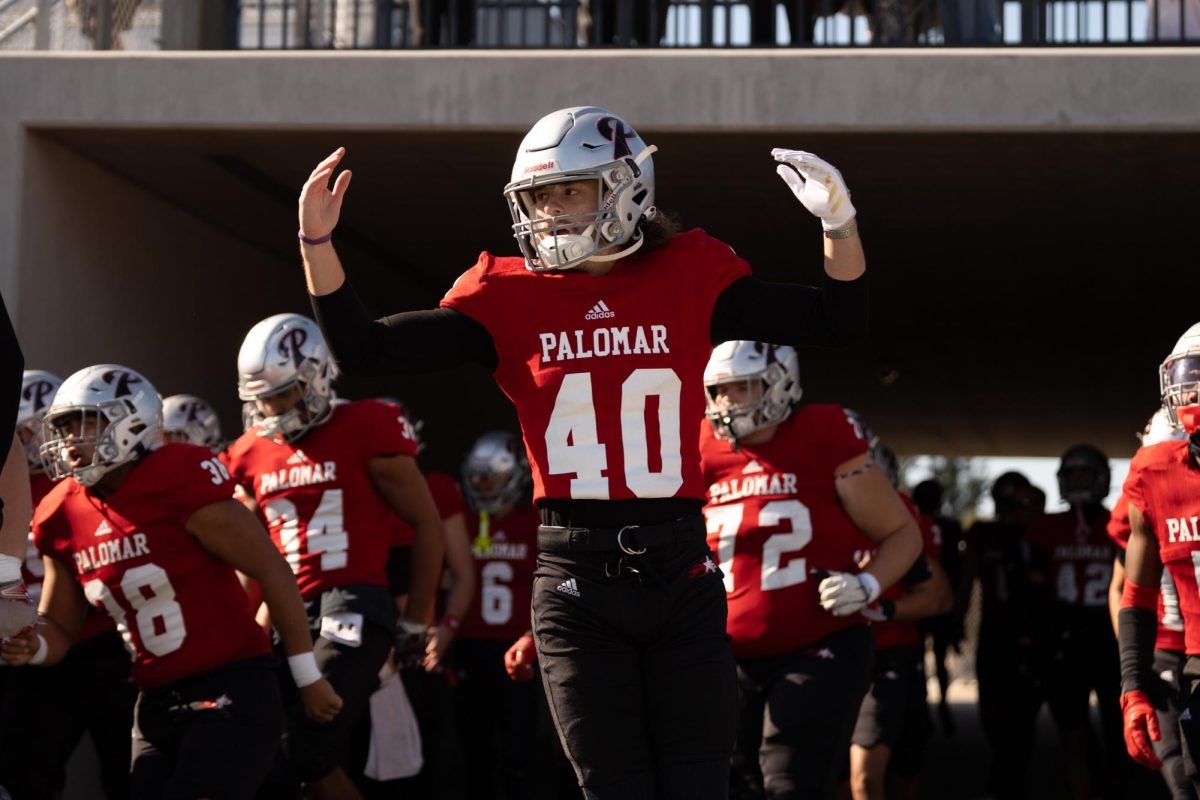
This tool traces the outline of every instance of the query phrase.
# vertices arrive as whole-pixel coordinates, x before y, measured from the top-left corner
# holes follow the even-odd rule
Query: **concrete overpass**
[[[1200,184],[1200,49],[993,50],[275,53],[0,55],[0,239],[0,280],[32,365],[66,374],[85,364],[112,359],[142,369],[165,392],[193,391],[214,400],[231,431],[237,424],[234,360],[241,336],[259,317],[307,307],[295,249],[295,196],[312,163],[341,144],[356,175],[336,241],[359,290],[378,313],[431,306],[481,249],[512,250],[501,194],[516,143],[531,121],[552,108],[587,103],[611,106],[656,145],[660,203],[731,243],[768,279],[816,281],[820,268],[818,228],[777,179],[768,152],[773,145],[809,148],[841,166],[854,195],[874,277],[871,343],[849,352],[803,354],[807,397],[855,406],[903,453],[1054,455],[1076,440],[1095,440],[1116,457],[1133,451],[1132,434],[1157,403],[1156,366],[1181,331],[1200,316],[1190,289],[1197,273],[1195,187]],[[440,376],[347,384],[348,396],[384,391],[410,399],[437,441],[433,462],[451,460],[485,426],[512,424],[506,402],[481,371],[463,368]]]

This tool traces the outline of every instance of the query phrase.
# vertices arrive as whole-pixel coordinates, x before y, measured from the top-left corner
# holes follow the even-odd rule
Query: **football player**
[[[0,652],[10,664],[56,664],[64,658],[84,626],[89,604],[108,612],[135,653],[132,676],[139,689],[132,743],[131,796],[138,798],[187,797],[253,797],[279,744],[281,705],[268,641],[256,622],[235,570],[255,578],[269,607],[308,715],[322,722],[335,718],[342,701],[317,670],[302,604],[289,570],[254,517],[232,498],[232,483],[222,464],[205,447],[161,444],[161,400],[149,381],[129,368],[108,364],[82,369],[63,382],[45,416],[41,456],[51,477],[62,481],[40,502],[33,523],[35,541],[43,557],[45,575],[39,628],[5,642]]]
[[[707,558],[690,569],[693,580],[720,573],[728,596],[728,629],[737,663],[741,710],[734,767],[735,791],[752,796],[763,791],[770,797],[823,797],[832,793],[871,672],[873,640],[860,612],[905,574],[919,555],[920,537],[916,522],[870,455],[861,424],[847,411],[835,405],[797,405],[802,393],[795,349],[750,341],[730,341],[716,347],[704,373],[708,422],[702,425],[700,439],[703,478],[708,487],[706,513],[709,545],[719,563]],[[863,550],[863,534],[878,548],[868,567],[860,573],[855,556]]]
[[[1185,663],[1182,672],[1182,704],[1179,726],[1187,772],[1195,787],[1197,771],[1196,753],[1200,751],[1200,703],[1195,690],[1200,670],[1195,659],[1200,653],[1200,600],[1196,571],[1200,541],[1194,520],[1200,516],[1200,323],[1188,328],[1159,368],[1161,396],[1171,422],[1185,432],[1187,439],[1165,441],[1139,449],[1133,458],[1123,492],[1128,504],[1130,535],[1125,556],[1125,581],[1118,622],[1122,687],[1121,703],[1126,747],[1133,759],[1154,770],[1162,766],[1152,744],[1162,738],[1157,715],[1167,707],[1161,681],[1152,669],[1157,630],[1158,598],[1164,566],[1174,581],[1184,625]]]
[[[975,660],[978,684],[980,720],[992,754],[988,782],[989,790],[999,798],[1024,797],[1035,732],[1035,721],[1042,702],[1041,677],[1036,645],[1040,638],[1039,619],[1046,605],[1044,569],[1037,565],[1026,532],[1039,512],[1041,500],[1026,477],[1016,472],[1006,472],[995,479],[990,490],[995,510],[995,520],[976,522],[965,534],[966,547],[955,613],[961,617],[967,610],[976,579],[980,585],[980,623]]]
[[[130,738],[135,692],[130,681],[130,658],[111,618],[99,609],[90,609],[77,641],[62,662],[47,669],[9,669],[0,714],[0,783],[17,797],[54,797],[62,792],[66,777],[66,763],[86,732],[90,733],[100,770],[101,791],[109,798],[125,798],[129,793]],[[31,479],[31,493],[35,507],[55,486],[41,463],[42,419],[63,380],[49,372],[25,371],[17,420],[17,434],[25,448]],[[44,568],[31,531],[23,575],[31,598],[40,599]]]
[[[1178,593],[1170,572],[1163,569],[1157,605],[1158,628],[1155,641],[1152,669],[1163,684],[1157,689],[1164,702],[1163,706],[1156,709],[1160,740],[1152,742],[1154,752],[1162,764],[1161,775],[1169,790],[1173,800],[1195,800],[1196,794],[1188,777],[1179,735],[1178,722],[1181,700],[1181,681],[1186,659],[1185,652],[1183,620],[1180,614]],[[1109,588],[1108,599],[1114,634],[1118,631],[1118,618],[1125,580],[1124,559],[1130,533],[1128,501],[1123,491],[1112,511],[1106,532],[1119,548],[1113,567],[1113,577]],[[1150,419],[1140,437],[1141,445],[1146,448],[1165,441],[1184,439],[1187,434],[1172,425],[1166,409],[1161,407]]]
[[[918,621],[952,610],[953,590],[940,564],[941,534],[934,520],[920,512],[910,498],[900,492],[900,497],[920,529],[923,551],[904,576],[861,614],[872,622],[875,650],[871,683],[857,716],[850,747],[850,790],[855,800],[882,800],[889,795],[887,781],[890,769],[893,785],[891,795],[900,798],[917,798],[929,730],[926,691],[924,640]],[[899,464],[892,450],[868,433],[874,460],[881,465],[894,489],[900,484]],[[873,552],[866,554],[866,564],[876,556]]]
[[[330,725],[315,724],[293,706],[288,719],[288,758],[293,772],[311,797],[353,798],[358,791],[343,768],[350,732],[366,710],[380,670],[391,651],[398,617],[385,574],[393,512],[414,526],[413,571],[404,628],[408,635],[401,658],[419,657],[424,652],[426,623],[441,568],[443,546],[441,521],[415,460],[415,445],[396,407],[372,400],[332,404],[335,369],[320,329],[309,319],[297,314],[278,314],[261,321],[249,330],[238,355],[239,394],[254,425],[227,448],[225,459],[234,481],[265,519],[272,539],[291,567],[308,611],[318,666],[346,702],[342,714]]]
[[[1041,515],[1030,527],[1029,538],[1049,570],[1049,586],[1054,598],[1049,615],[1049,655],[1045,677],[1046,698],[1063,743],[1065,768],[1073,797],[1082,800],[1092,797],[1088,752],[1091,733],[1089,718],[1089,696],[1095,690],[1101,714],[1103,745],[1109,756],[1103,762],[1114,786],[1124,779],[1126,761],[1118,756],[1121,750],[1121,726],[1117,714],[1120,682],[1116,643],[1108,610],[1107,596],[1116,549],[1105,530],[1110,517],[1102,502],[1109,492],[1111,476],[1107,457],[1093,445],[1074,445],[1063,454],[1057,475],[1060,496],[1071,505],[1066,511]]]
[[[505,798],[524,798],[531,795],[530,774],[535,765],[535,739],[538,711],[538,688],[531,681],[512,681],[506,676],[504,656],[510,644],[531,629],[530,604],[535,565],[538,516],[529,496],[531,481],[528,461],[519,436],[498,430],[482,435],[473,445],[462,467],[463,488],[470,510],[468,530],[481,591],[463,619],[454,656],[457,683],[455,705],[459,736],[467,763],[473,765],[468,778],[468,797],[494,797],[495,769],[501,770]],[[493,746],[499,733],[500,751]]]
[[[912,500],[921,512],[934,519],[941,535],[941,554],[940,563],[952,588],[960,584],[961,546],[963,542],[962,528],[959,521],[943,513],[943,489],[936,479],[926,479],[913,488]],[[932,640],[932,648],[939,690],[938,714],[943,732],[946,736],[954,736],[957,730],[948,700],[948,693],[951,682],[947,662],[948,651],[952,646],[958,653],[964,633],[956,624],[958,619],[952,608],[948,613],[925,620],[924,627]]]
[[[719,575],[696,581],[688,573],[707,558],[696,424],[704,417],[699,387],[713,343],[748,337],[794,345],[830,345],[862,340],[867,314],[865,262],[846,185],[837,169],[808,152],[772,150],[779,174],[803,205],[822,221],[825,276],[820,289],[759,281],[729,247],[698,229],[680,233],[676,222],[655,207],[654,149],[621,117],[598,107],[576,107],[553,112],[535,124],[520,145],[505,192],[520,257],[482,254],[433,311],[416,311],[373,322],[348,284],[331,241],[351,176],[344,171],[329,185],[346,152],[339,148],[313,170],[300,197],[301,249],[314,308],[344,370],[357,373],[418,373],[470,363],[485,365],[515,406],[533,471],[534,498],[543,521],[532,609],[542,675],[561,739],[588,797],[670,796],[709,798],[725,793],[736,713],[736,678],[725,630],[725,600]],[[851,603],[865,591],[857,577],[836,583],[838,596]]]
[[[219,418],[209,403],[197,396],[186,394],[176,394],[163,399],[163,436],[166,443],[182,442],[207,447],[215,453],[219,452],[224,447]]]

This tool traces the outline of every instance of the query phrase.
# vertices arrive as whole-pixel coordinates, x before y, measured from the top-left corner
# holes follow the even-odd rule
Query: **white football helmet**
[[[797,353],[793,347],[743,340],[726,341],[714,349],[703,375],[707,402],[706,415],[717,437],[735,442],[739,439],[770,425],[785,421],[802,396]],[[734,404],[723,394],[718,397],[718,387],[736,382],[743,383],[745,402]]]
[[[1162,363],[1159,370],[1161,399],[1173,426],[1182,427],[1188,434],[1195,433],[1200,427],[1200,322],[1190,327],[1177,342],[1171,352]]]
[[[1142,446],[1149,446],[1167,441],[1176,440],[1187,438],[1187,434],[1179,428],[1172,425],[1168,412],[1165,407],[1160,407],[1148,421],[1143,431],[1138,437]]]
[[[270,317],[256,324],[247,334],[238,355],[239,398],[245,401],[243,417],[247,427],[257,426],[258,435],[295,441],[329,413],[334,395],[332,383],[338,373],[321,330],[313,320],[298,314],[286,313]],[[280,415],[266,416],[258,400],[288,390],[294,386],[300,387],[300,399],[294,408]]]
[[[45,413],[62,383],[62,379],[51,373],[39,370],[26,370],[23,374],[23,379],[16,422],[16,432],[25,450],[30,471],[36,473],[44,471],[39,449],[43,441],[42,432],[42,420]]]
[[[465,460],[462,469],[464,495],[474,510],[494,514],[506,512],[522,499],[531,484],[530,466],[523,443],[519,436],[505,431],[495,431],[484,434],[474,443]]]
[[[222,439],[219,418],[210,404],[197,396],[186,394],[178,394],[163,399],[163,434],[176,434],[185,437],[188,443],[215,449],[221,445]]]
[[[43,443],[40,448],[41,460],[46,471],[55,480],[71,475],[82,485],[91,486],[113,468],[144,456],[161,445],[162,403],[157,392],[147,379],[134,370],[113,363],[88,367],[75,373],[63,382],[43,418]],[[69,463],[70,449],[89,448],[93,450],[90,462],[74,467]]]
[[[564,270],[587,260],[610,261],[632,254],[644,243],[641,226],[655,217],[655,182],[651,155],[657,148],[646,145],[639,135],[621,118],[604,109],[593,107],[574,107],[553,112],[539,120],[524,137],[514,161],[511,178],[504,191],[513,222],[513,230],[529,270]],[[588,179],[597,181],[598,205],[593,212],[538,218],[533,205],[533,191],[540,186]],[[628,245],[614,252],[598,255],[603,250]]]

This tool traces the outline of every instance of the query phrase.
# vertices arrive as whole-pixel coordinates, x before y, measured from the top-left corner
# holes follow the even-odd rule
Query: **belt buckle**
[[[641,526],[635,525],[629,525],[621,528],[617,534],[616,539],[619,549],[624,553],[628,555],[639,555],[647,552],[647,548],[636,549],[628,546],[624,543],[622,538],[627,530],[634,530]]]

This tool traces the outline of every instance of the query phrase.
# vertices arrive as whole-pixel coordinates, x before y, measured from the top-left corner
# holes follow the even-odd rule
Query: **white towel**
[[[382,678],[380,687],[370,698],[371,735],[364,775],[376,781],[386,781],[409,777],[419,773],[423,765],[420,733],[413,710],[398,674],[393,671]]]

